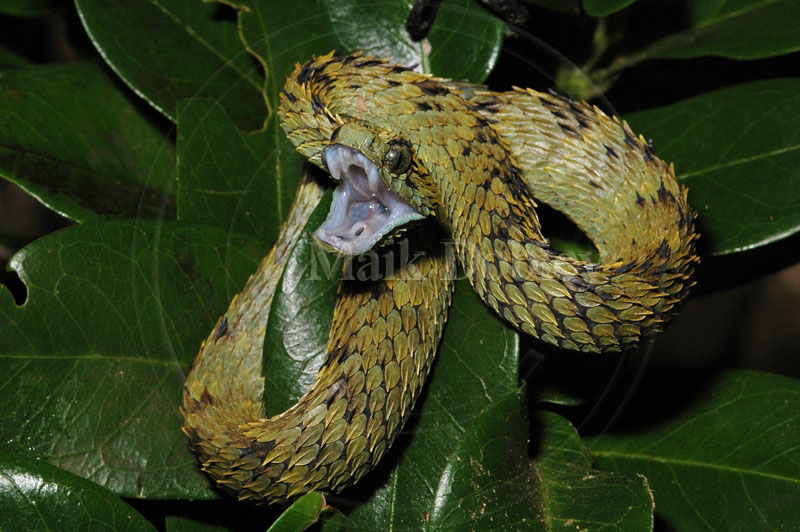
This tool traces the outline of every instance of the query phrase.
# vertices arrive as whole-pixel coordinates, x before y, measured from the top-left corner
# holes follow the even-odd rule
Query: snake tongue
[[[358,150],[342,145],[331,145],[324,150],[323,157],[332,177],[339,182],[334,194],[331,209],[325,222],[315,231],[314,236],[325,246],[343,254],[354,255],[366,252],[385,236],[395,229],[411,220],[423,218],[405,200],[388,188],[380,177],[377,166]]]

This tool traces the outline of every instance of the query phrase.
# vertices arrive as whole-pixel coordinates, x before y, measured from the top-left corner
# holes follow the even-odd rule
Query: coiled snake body
[[[345,254],[359,254],[384,241],[410,220],[433,216],[450,232],[457,258],[478,295],[511,325],[539,339],[569,349],[593,352],[617,351],[659,331],[669,314],[688,292],[695,263],[693,213],[671,167],[656,157],[648,144],[633,135],[627,125],[586,104],[528,90],[499,93],[421,74],[377,58],[330,54],[296,67],[281,96],[280,116],[284,130],[300,152],[339,181],[328,220],[314,234],[323,245]],[[342,281],[330,333],[327,358],[313,387],[290,410],[271,418],[264,418],[261,349],[271,299],[291,248],[321,195],[319,185],[305,180],[276,245],[204,343],[187,379],[184,395],[185,430],[204,470],[222,487],[244,499],[273,502],[314,490],[333,492],[355,483],[377,463],[404,424],[426,379],[445,322],[456,264],[431,234],[433,221],[414,225],[406,234],[425,255],[411,264],[398,263],[389,276],[375,281]],[[563,212],[594,241],[601,259],[596,263],[583,262],[552,250],[539,225],[533,197]]]

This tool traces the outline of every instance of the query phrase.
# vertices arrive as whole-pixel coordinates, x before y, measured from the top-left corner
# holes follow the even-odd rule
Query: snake
[[[310,163],[327,171],[336,185],[327,219],[314,233],[314,239],[325,249],[347,257],[346,265],[371,248],[384,250],[395,258],[384,265],[381,275],[360,279],[344,276],[340,283],[324,361],[314,384],[292,407],[277,416],[266,417],[262,360],[263,340],[273,295],[303,227],[323,196],[324,184],[307,175],[299,186],[295,201],[273,247],[204,342],[188,374],[183,394],[184,429],[202,468],[223,491],[255,503],[285,502],[310,491],[335,494],[363,478],[387,452],[412,411],[430,371],[447,317],[454,281],[462,272],[481,299],[501,318],[521,332],[564,349],[592,353],[618,352],[660,332],[691,288],[696,265],[694,217],[685,188],[677,183],[673,166],[656,157],[652,144],[635,135],[626,123],[585,102],[526,88],[496,93],[482,86],[435,77],[380,58],[360,54],[336,55],[332,52],[296,66],[280,95],[279,119],[288,138]],[[537,213],[538,201],[564,213],[595,244],[598,260],[584,260],[558,251],[544,235]],[[416,260],[401,260],[396,248],[401,238],[413,244]]]

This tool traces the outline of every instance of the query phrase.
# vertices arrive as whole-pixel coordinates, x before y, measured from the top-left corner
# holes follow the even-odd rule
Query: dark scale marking
[[[217,327],[214,338],[216,342],[221,338],[227,336],[229,332],[228,325],[228,318],[224,317]]]
[[[629,133],[627,129],[625,129],[624,132],[625,137],[624,140],[627,145],[633,148],[637,147],[638,145],[637,139]]]
[[[636,193],[636,197],[635,201],[638,206],[640,207],[644,207],[645,205],[645,201],[643,197],[637,191]]]
[[[590,124],[589,122],[585,120],[580,116],[576,116],[576,119],[578,123],[578,126],[582,129],[588,129]]]
[[[432,108],[429,104],[425,102],[417,101],[415,104],[418,110],[423,111],[428,111],[432,110]]]
[[[636,265],[636,261],[631,261],[616,269],[617,274],[622,274],[630,272]]]
[[[657,250],[658,255],[662,258],[666,259],[670,257],[671,253],[669,246],[665,238],[660,244]]]
[[[430,96],[438,96],[447,95],[451,92],[445,87],[435,82],[429,80],[425,80],[414,83],[426,94]]]
[[[348,55],[343,57],[342,61],[341,61],[343,65],[348,65],[352,62],[358,58],[358,56],[352,55]]]
[[[464,157],[468,157],[470,154],[471,156],[471,148],[468,144],[463,150],[461,156]]]
[[[559,127],[566,133],[580,138],[581,137],[580,133],[571,126],[570,125],[559,122],[558,123]]]
[[[298,83],[299,81],[301,85],[307,83],[310,79],[316,72],[311,63],[312,62],[307,62],[302,68],[297,77]]]
[[[314,77],[314,81],[319,84],[327,87],[328,86],[333,82],[333,80],[330,76],[330,75],[323,73],[320,74]]]
[[[558,109],[551,109],[550,111],[552,115],[559,119],[559,121],[568,121],[568,117],[562,112],[561,112],[560,108],[556,108]]]
[[[551,113],[556,112],[562,108],[558,103],[554,102],[549,99],[545,98],[540,98],[541,103],[551,111]],[[560,97],[556,93],[551,90],[550,93],[560,99]]]
[[[246,457],[247,456],[258,456],[262,457],[265,456],[275,447],[276,443],[274,439],[269,441],[252,445],[241,450],[241,455]]]
[[[295,103],[297,102],[297,98],[290,92],[288,92],[284,90],[283,93],[286,99],[291,103]]]
[[[612,147],[604,144],[605,149],[608,156],[615,159],[618,159],[619,157],[615,149]]]
[[[200,398],[199,403],[203,405],[213,405],[216,401],[215,397],[209,392],[207,388],[204,388]]]
[[[349,85],[349,87],[350,89],[357,90],[361,88],[362,86],[363,85],[353,83]]]
[[[323,103],[319,99],[315,92],[312,96],[312,106],[316,114],[325,114],[325,108]]]
[[[344,397],[347,389],[346,382],[344,375],[342,375],[335,381],[333,385],[328,389],[325,401],[325,405],[330,406],[335,402]]]
[[[400,73],[409,71],[409,69],[403,66],[395,66],[389,71],[392,73]]]
[[[674,195],[666,189],[662,179],[660,188],[658,190],[658,199],[665,203],[671,203],[675,201]]]
[[[358,67],[371,67],[380,65],[384,64],[384,61],[376,59],[366,59],[357,64]]]
[[[386,83],[391,87],[396,87],[401,85],[402,84],[398,82],[393,80],[386,80]]]
[[[644,154],[646,162],[652,162],[656,159],[655,152],[651,139],[644,147]]]
[[[583,292],[588,291],[592,289],[594,285],[587,281],[583,277],[576,275],[562,278],[565,283],[569,283],[572,287],[572,291],[578,291]]]
[[[589,180],[589,183],[593,188],[598,189],[602,189],[602,186],[598,183],[593,180]]]
[[[485,143],[487,142],[487,139],[483,132],[479,131],[477,132],[476,133],[476,139],[478,142]]]
[[[495,100],[486,100],[477,103],[474,107],[478,110],[484,110],[493,113],[497,113],[499,110],[499,103]]]

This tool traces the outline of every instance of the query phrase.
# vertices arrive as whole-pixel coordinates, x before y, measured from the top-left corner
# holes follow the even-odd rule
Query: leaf
[[[144,117],[102,68],[86,63],[71,63],[33,66],[6,72],[0,77],[0,162],[0,176],[15,182],[50,208],[76,221],[93,220],[99,215],[172,216],[175,207],[171,189],[174,177],[174,148],[155,125]]]
[[[191,97],[211,97],[217,99],[238,125],[246,129],[253,129],[261,126],[266,116],[261,90],[263,79],[239,39],[235,25],[228,17],[221,5],[177,0],[134,0],[123,2],[106,2],[102,0],[76,0],[76,5],[87,32],[102,56],[120,77],[137,93],[168,118],[175,120],[178,100]]]
[[[19,17],[37,17],[46,14],[51,5],[51,0],[0,0],[0,13],[10,16]]]
[[[644,474],[652,486],[655,496],[657,518],[670,530],[797,530],[800,524],[796,503],[800,498],[800,425],[800,384],[794,379],[752,371],[726,370],[715,373],[682,371],[663,371],[642,383],[615,431],[585,440],[598,466],[607,470]]]
[[[302,175],[303,159],[286,139],[277,122],[277,116],[270,117],[265,131],[245,133],[238,129],[218,103],[211,99],[191,99],[180,102],[178,118],[178,195],[180,220],[213,225],[234,235],[249,235],[264,242],[265,248],[275,240],[281,225],[286,218]]]
[[[800,77],[755,82],[726,88],[664,107],[625,116],[633,129],[653,138],[659,156],[674,163],[678,180],[688,187],[690,202],[699,213],[698,226],[708,253],[725,254],[762,246],[800,231],[800,92]]]
[[[336,302],[338,298],[338,286],[344,260],[325,253],[314,241],[311,233],[324,222],[329,211],[332,194],[328,193],[309,219],[303,232],[291,253],[274,297],[268,320],[268,325],[264,341],[262,367],[265,374],[264,399],[267,415],[272,416],[282,413],[295,403],[312,386],[327,355],[327,345]]]
[[[320,494],[316,492],[311,492],[301,497],[288,507],[281,515],[267,530],[267,532],[302,532],[307,529],[316,522],[323,510],[325,503],[324,497]]]
[[[535,442],[541,449],[537,455],[535,468],[543,487],[545,513],[550,530],[627,530],[634,531],[653,530],[653,496],[648,479],[637,473],[619,474],[595,470],[589,454],[577,431],[566,420],[551,412],[539,411],[535,419],[539,427],[540,442]]]
[[[185,374],[203,339],[261,258],[262,250],[245,239],[228,242],[228,233],[184,223],[139,221],[88,223],[58,231],[22,249],[10,262],[28,288],[28,301],[19,309],[7,291],[0,292],[0,417],[0,451],[21,453],[44,459],[127,497],[207,498],[213,495],[181,431],[182,420],[178,409]]]
[[[154,527],[131,507],[113,494],[93,483],[43,462],[13,454],[0,453],[0,530],[48,531],[52,530],[81,532],[99,530],[130,531],[155,531]]]
[[[15,67],[26,66],[29,62],[24,56],[7,47],[0,44],[0,71]]]
[[[393,0],[377,4],[358,0],[325,0],[321,9],[317,2],[310,0],[266,4],[251,0],[238,0],[232,3],[240,8],[239,18],[242,36],[252,53],[261,60],[267,72],[267,96],[273,110],[277,109],[278,95],[295,64],[305,62],[315,55],[322,55],[334,50],[340,53],[364,52],[394,58],[401,62],[426,66],[435,74],[478,82],[484,79],[496,61],[502,37],[502,24],[483,10],[472,0],[445,0],[429,36],[430,52],[423,52],[426,45],[409,41],[404,28],[405,19],[410,11],[410,3],[400,0]]]
[[[376,4],[367,0],[324,0],[331,26],[346,50],[351,52],[361,50],[366,54],[381,57],[390,57],[397,62],[407,66],[416,65],[426,72],[432,72],[439,76],[460,80],[467,79],[473,82],[481,82],[487,77],[495,63],[502,40],[503,23],[473,0],[449,0],[442,2],[428,36],[421,42],[413,42],[405,29],[405,22],[410,10],[410,3],[401,1]]]
[[[598,17],[604,17],[621,10],[636,2],[636,0],[583,0],[583,7],[587,15]]]
[[[800,4],[795,0],[690,0],[687,10],[689,29],[667,37],[650,46],[640,54],[642,58],[686,58],[713,55],[736,59],[752,60],[800,51],[800,26],[796,23],[800,16]]]
[[[528,459],[528,442],[529,434],[526,397],[523,390],[516,390],[492,402],[467,428],[459,437],[453,451],[444,461],[445,467],[436,487],[436,496],[425,510],[424,528],[410,527],[415,530],[542,530],[648,530],[652,528],[653,505],[652,496],[643,476],[600,472],[592,469],[588,454],[574,428],[564,419],[550,412],[539,412],[536,417],[535,442],[535,461]]]

